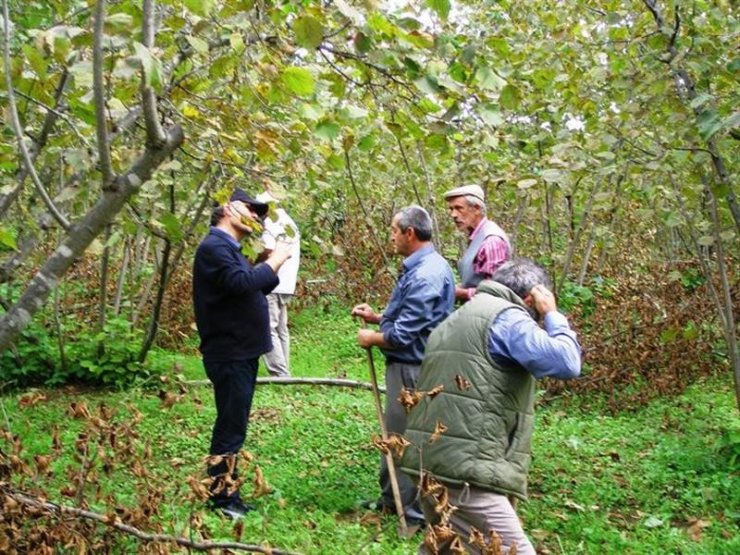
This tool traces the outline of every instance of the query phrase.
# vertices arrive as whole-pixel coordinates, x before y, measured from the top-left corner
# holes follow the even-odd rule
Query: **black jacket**
[[[265,297],[280,281],[271,267],[264,263],[252,266],[241,253],[240,249],[224,231],[212,227],[210,233],[203,240],[196,251],[193,270],[193,298],[196,323],[201,340],[200,351],[206,361],[226,361],[254,359],[272,349],[267,301]]]

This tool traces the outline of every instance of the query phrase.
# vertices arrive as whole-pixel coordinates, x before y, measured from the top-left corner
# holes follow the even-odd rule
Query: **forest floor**
[[[377,498],[378,452],[370,442],[378,427],[371,393],[367,390],[311,385],[258,385],[245,449],[254,457],[243,490],[247,498],[254,482],[270,492],[253,501],[258,507],[238,525],[206,510],[192,497],[188,477],[203,478],[204,459],[215,414],[210,387],[190,383],[205,377],[197,356],[157,351],[151,358],[169,368],[168,378],[126,391],[73,388],[21,391],[0,396],[4,428],[11,432],[29,469],[11,476],[12,487],[71,506],[82,498],[91,511],[107,514],[111,500],[119,509],[152,506],[151,492],[157,492],[155,521],[164,534],[188,537],[208,536],[211,541],[236,541],[309,554],[343,553],[415,554],[424,534],[406,540],[398,539],[395,517],[378,515],[359,509],[360,501]],[[710,377],[694,384],[678,397],[661,399],[614,415],[598,395],[561,397],[538,406],[528,501],[517,508],[526,529],[540,554],[740,553],[740,424],[730,375]],[[293,375],[369,381],[365,355],[354,343],[356,324],[346,314],[306,310],[293,318]],[[120,428],[119,444],[129,445],[127,459],[107,446],[94,457],[80,455],[81,436],[91,442],[112,424]],[[122,533],[113,548],[122,554],[136,550],[136,540]],[[14,449],[10,435],[0,441],[0,448],[7,453]],[[51,462],[41,470],[38,460],[51,455]],[[252,479],[257,464],[265,481]],[[83,474],[83,486],[69,488]],[[96,415],[105,415],[106,423],[96,422]],[[376,353],[380,374],[384,365]]]

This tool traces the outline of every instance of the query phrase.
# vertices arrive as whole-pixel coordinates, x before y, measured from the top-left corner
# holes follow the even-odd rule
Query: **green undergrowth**
[[[740,485],[736,440],[740,424],[729,377],[712,377],[692,385],[680,397],[661,399],[615,416],[601,409],[598,397],[564,397],[539,408],[530,481],[530,501],[517,509],[540,554],[644,553],[721,554],[740,552]],[[398,539],[393,517],[378,518],[357,508],[360,501],[377,497],[376,473],[379,455],[370,442],[378,428],[371,394],[368,390],[306,385],[259,385],[246,444],[273,492],[254,501],[259,509],[245,518],[241,541],[310,554],[343,553],[415,554],[422,535],[406,540]],[[50,454],[54,428],[58,428],[61,447],[46,476],[13,476],[13,485],[70,505],[74,501],[61,493],[70,483],[70,469],[80,468],[75,443],[87,422],[73,417],[70,404],[85,405],[94,416],[100,403],[114,410],[113,421],[129,424],[141,412],[135,437],[124,438],[140,451],[146,477],[127,464],[96,472],[99,486],[91,484],[83,491],[91,510],[107,511],[102,499],[109,495],[119,506],[134,507],[143,502],[137,493],[145,483],[162,491],[158,517],[165,533],[188,536],[192,511],[203,516],[205,529],[213,540],[233,540],[233,524],[188,501],[187,476],[201,476],[215,412],[209,386],[179,387],[172,381],[151,387],[126,391],[60,389],[38,391],[46,397],[32,404],[26,401],[34,392],[14,392],[1,398],[4,424],[23,444],[22,458],[32,467],[35,455]],[[357,325],[343,312],[304,313],[293,319],[293,374],[302,377],[344,377],[367,381],[367,355],[353,344]],[[158,362],[189,379],[205,379],[197,357],[154,352]],[[134,551],[133,540],[121,539],[119,553]],[[7,440],[0,440],[2,451],[11,451]],[[379,374],[384,367],[376,352]],[[251,490],[251,478],[242,490]]]

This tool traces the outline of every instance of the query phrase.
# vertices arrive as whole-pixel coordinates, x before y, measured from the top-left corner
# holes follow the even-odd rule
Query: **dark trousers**
[[[210,455],[236,455],[244,444],[255,386],[258,368],[258,358],[242,361],[234,361],[204,362],[206,373],[213,386],[217,415],[212,432],[210,450]],[[240,498],[238,489],[229,493],[224,485],[224,480],[228,483],[237,479],[236,460],[230,461],[225,458],[219,462],[208,467],[208,475],[216,478],[211,487],[211,503],[217,506],[226,504]],[[233,465],[230,480],[224,478],[228,472],[230,465]]]
[[[386,362],[385,378],[386,382],[386,399],[384,419],[386,429],[389,435],[402,435],[406,432],[407,420],[406,411],[399,401],[400,393],[403,388],[411,392],[415,391],[420,372],[420,365],[397,362]],[[411,518],[422,519],[422,513],[417,499],[417,488],[411,479],[400,470],[396,460],[396,473],[401,499],[406,517]],[[381,497],[383,505],[395,510],[395,506],[389,470],[385,456],[381,456],[380,462],[379,481],[382,493]]]

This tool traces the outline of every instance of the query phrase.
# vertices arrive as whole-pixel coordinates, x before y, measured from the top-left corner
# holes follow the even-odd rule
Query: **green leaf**
[[[519,106],[521,98],[519,90],[515,87],[509,84],[507,84],[502,90],[500,96],[499,101],[502,107],[509,110],[515,110]]]
[[[392,24],[378,11],[373,11],[368,19],[368,24],[373,31],[391,36],[395,35],[398,30],[399,29]],[[341,5],[337,4],[338,8]]]
[[[369,111],[368,110],[355,105],[347,105],[342,111],[345,116],[349,119],[359,119],[364,118],[368,115]]]
[[[25,55],[31,67],[36,74],[42,81],[46,80],[47,74],[47,69],[49,64],[48,60],[44,58],[38,48],[28,44],[22,46]]]
[[[69,68],[69,72],[74,78],[75,85],[83,89],[92,87],[93,78],[92,69],[92,61],[81,61],[76,63]]]
[[[182,225],[178,216],[171,213],[166,213],[159,217],[159,221],[164,228],[169,239],[175,242],[179,241],[182,237]]]
[[[709,101],[713,100],[714,97],[712,95],[705,93],[697,95],[691,102],[690,105],[694,109],[702,106]]]
[[[697,124],[700,135],[706,141],[710,140],[723,126],[719,115],[716,110],[706,110],[697,116]]]
[[[448,17],[450,10],[450,0],[427,0],[426,4],[439,15],[440,18],[445,19]]]
[[[161,75],[159,63],[151,54],[150,50],[140,43],[134,41],[134,46],[136,53],[136,55],[141,62],[144,76],[144,81],[148,86],[157,87],[161,82]]]
[[[10,248],[10,249],[17,250],[17,246],[15,234],[12,229],[4,226],[0,226],[0,244]]]
[[[311,73],[307,69],[293,66],[285,69],[285,70],[281,76],[282,83],[292,92],[300,96],[309,96],[313,94],[315,90],[315,82]]]
[[[133,28],[134,24],[134,20],[131,15],[124,13],[114,13],[116,14],[111,14],[106,17],[104,23],[106,32],[110,33],[114,33],[117,31],[125,30]]]
[[[376,138],[374,134],[369,134],[361,138],[357,145],[358,149],[362,151],[367,151],[371,150],[376,143]]]
[[[186,8],[190,11],[195,14],[203,17],[207,17],[210,13],[214,6],[214,0],[182,0]]]
[[[537,179],[534,179],[530,178],[528,179],[524,179],[517,182],[517,187],[520,189],[527,189],[537,184]]]
[[[207,42],[197,37],[191,35],[187,37],[187,40],[196,52],[203,55],[207,54],[209,51],[209,47]]]
[[[336,123],[330,120],[323,120],[316,125],[315,132],[316,136],[329,142],[339,136],[341,130],[340,126]]]
[[[487,123],[496,127],[503,125],[504,119],[501,113],[494,104],[482,104],[479,108],[479,114],[483,120]]]
[[[317,121],[323,116],[324,112],[323,108],[317,104],[307,103],[303,103],[299,108],[299,112],[302,117],[309,120]]]
[[[315,18],[310,16],[304,16],[297,19],[293,25],[293,27],[296,37],[296,42],[301,46],[311,49],[317,48],[323,41],[323,24]]]
[[[505,83],[505,81],[498,76],[489,66],[480,66],[476,71],[474,80],[482,88],[490,90],[500,90]]]

